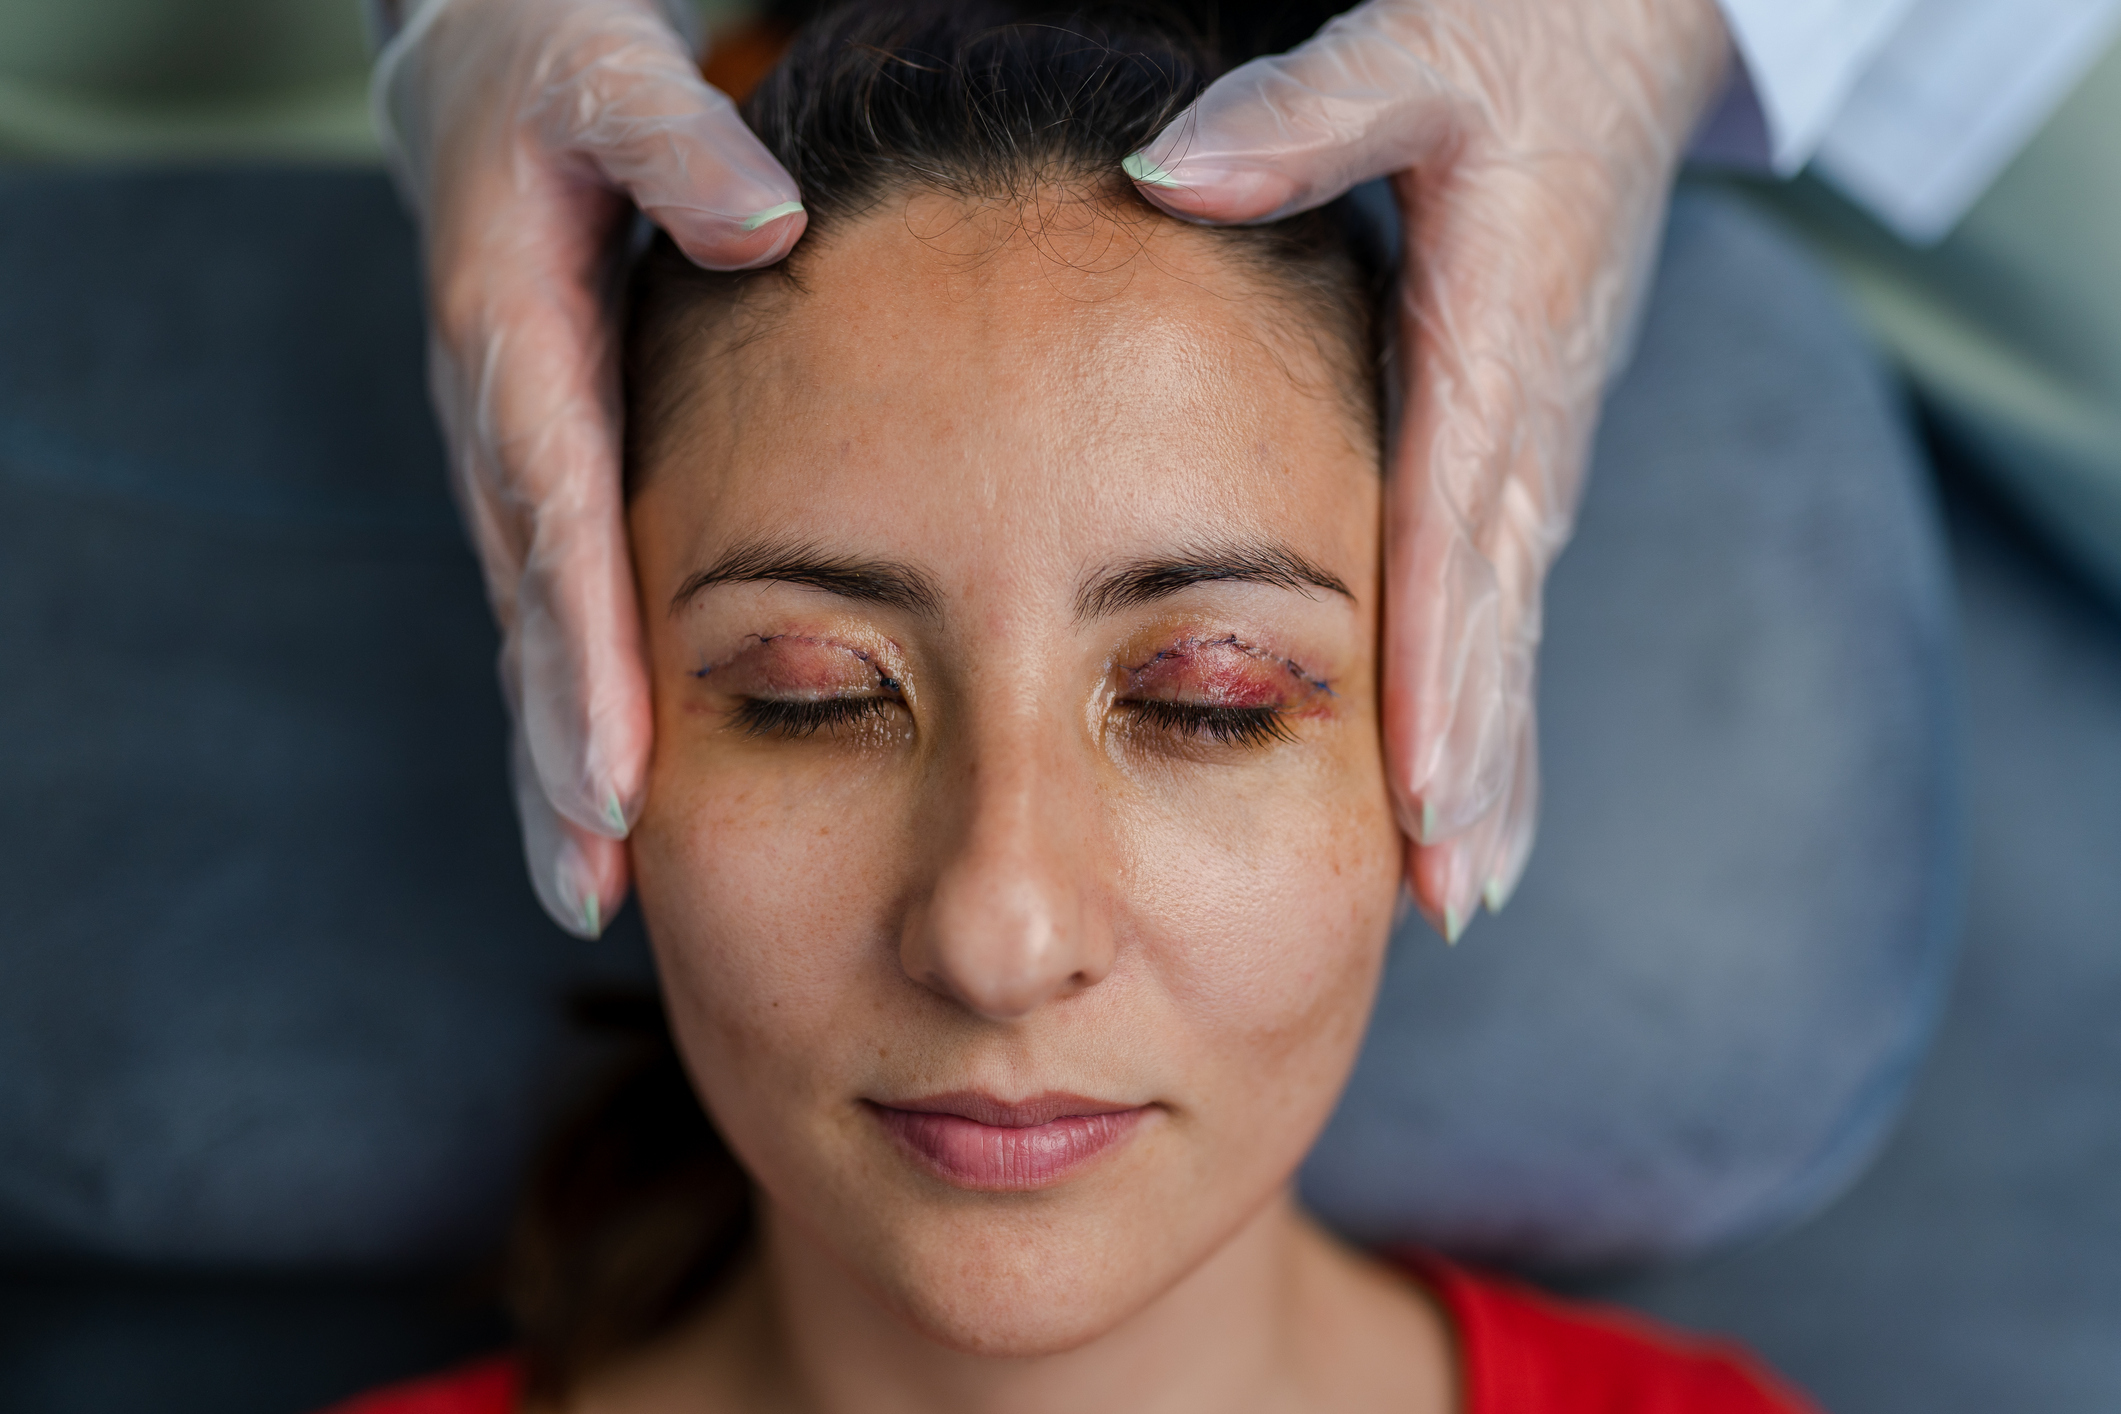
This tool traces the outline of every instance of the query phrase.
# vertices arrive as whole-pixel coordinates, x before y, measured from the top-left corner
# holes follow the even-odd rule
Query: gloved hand
[[[513,761],[526,849],[540,901],[565,928],[593,937],[624,899],[628,880],[623,838],[640,810],[651,739],[650,701],[623,519],[612,247],[631,200],[704,267],[751,268],[781,259],[805,226],[794,183],[746,127],[729,99],[703,82],[688,47],[650,0],[426,0],[379,58],[373,87],[377,121],[402,187],[423,223],[432,331],[430,381],[449,445],[453,482],[504,637],[500,671],[515,730]]]
[[[1228,73],[1126,165],[1145,196],[1180,217],[1227,224],[1271,220],[1321,203],[1366,180],[1391,174],[1406,235],[1394,377],[1400,381],[1387,514],[1384,719],[1391,788],[1409,848],[1408,879],[1426,916],[1454,942],[1482,900],[1498,910],[1520,879],[1534,836],[1538,794],[1533,685],[1544,575],[1569,533],[1605,381],[1621,366],[1659,237],[1668,191],[1686,139],[1728,65],[1729,38],[1709,0],[1370,0],[1288,55],[1257,60]]]

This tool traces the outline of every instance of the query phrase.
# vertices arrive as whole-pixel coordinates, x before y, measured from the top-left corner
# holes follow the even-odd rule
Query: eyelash
[[[1283,709],[1274,706],[1228,707],[1149,699],[1123,701],[1118,704],[1128,710],[1138,721],[1154,729],[1192,736],[1210,738],[1219,743],[1247,747],[1262,747],[1272,742],[1290,742],[1296,739],[1284,721]]]
[[[842,727],[859,725],[883,717],[894,703],[883,697],[837,697],[805,700],[745,698],[732,715],[732,722],[749,735],[776,735],[792,739],[810,737],[821,731],[830,732]]]
[[[1118,702],[1141,724],[1154,730],[1212,740],[1219,744],[1250,748],[1296,740],[1278,706],[1234,707],[1145,699]],[[839,697],[801,700],[745,698],[732,715],[733,724],[748,734],[800,739],[883,718],[894,704],[891,699],[876,697]]]

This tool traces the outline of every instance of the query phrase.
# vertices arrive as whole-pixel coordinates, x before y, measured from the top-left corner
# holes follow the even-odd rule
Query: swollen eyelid
[[[1249,644],[1233,634],[1212,638],[1183,640],[1126,669],[1128,694],[1183,698],[1231,708],[1293,708],[1335,696],[1329,683],[1296,660]]]
[[[901,682],[871,650],[825,638],[798,634],[753,634],[732,656],[693,671],[691,675],[737,692],[838,693],[875,689],[894,694],[901,691]]]

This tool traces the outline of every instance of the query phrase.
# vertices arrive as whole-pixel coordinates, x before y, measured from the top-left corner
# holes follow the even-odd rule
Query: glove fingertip
[[[1482,902],[1491,914],[1500,914],[1514,892],[1516,880],[1495,874],[1487,880],[1482,889]]]
[[[573,935],[590,941],[598,938],[623,905],[628,888],[625,848],[616,841],[600,838],[564,838],[547,877],[537,879],[539,896],[556,922]]]
[[[1297,203],[1295,183],[1271,169],[1196,161],[1160,162],[1145,149],[1126,158],[1121,167],[1143,198],[1167,214],[1198,224],[1252,224],[1275,220]]]
[[[1407,876],[1416,903],[1431,926],[1451,945],[1456,945],[1482,903],[1481,883],[1472,854],[1471,841],[1462,836],[1431,845],[1414,844],[1409,846]]]
[[[646,213],[664,230],[693,263],[709,270],[734,272],[768,266],[785,258],[807,228],[807,212],[799,200],[783,200],[738,218],[689,208],[652,208]]]

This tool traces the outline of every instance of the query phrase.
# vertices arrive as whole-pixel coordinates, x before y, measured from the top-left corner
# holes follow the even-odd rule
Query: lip
[[[1032,1191],[1056,1185],[1130,1137],[1151,1108],[1053,1092],[1010,1102],[978,1092],[958,1092],[890,1102],[863,1102],[903,1151],[935,1176],[964,1189],[994,1192]]]

